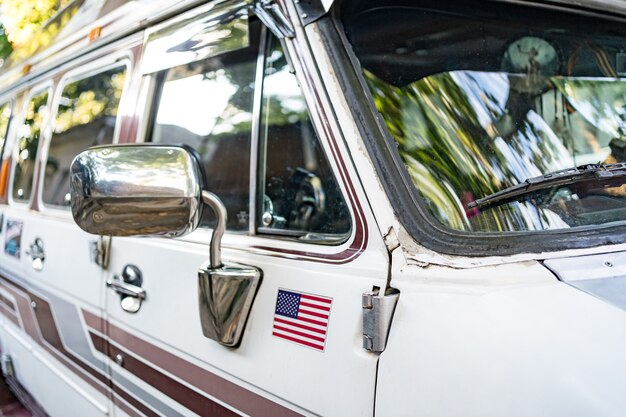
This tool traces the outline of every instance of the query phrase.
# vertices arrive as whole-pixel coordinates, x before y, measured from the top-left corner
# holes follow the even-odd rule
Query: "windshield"
[[[412,7],[389,6],[387,1],[383,7],[372,4],[357,7],[344,22],[348,37],[358,58],[376,107],[397,147],[412,183],[431,215],[442,225],[455,230],[481,232],[549,230],[626,221],[626,188],[624,179],[586,181],[557,186],[487,207],[470,207],[472,202],[547,173],[587,164],[612,164],[626,161],[626,45],[621,24],[604,24],[561,16],[525,15],[510,8],[508,14],[478,15],[477,7],[437,11]],[[516,17],[504,20],[495,15]]]

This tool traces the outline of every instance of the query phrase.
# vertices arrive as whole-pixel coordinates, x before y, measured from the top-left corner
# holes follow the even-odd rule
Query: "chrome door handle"
[[[36,238],[33,243],[29,244],[29,248],[25,253],[30,256],[32,261],[31,265],[35,270],[40,271],[43,269],[43,263],[45,259],[45,253],[42,238]]]
[[[115,275],[112,280],[107,280],[106,285],[116,291],[120,296],[120,302],[122,309],[126,311],[126,312],[135,313],[141,308],[142,303],[146,298],[146,291],[142,288],[143,280],[142,274],[137,266],[128,264],[124,267],[122,273],[119,275]]]
[[[119,294],[137,298],[144,301],[146,297],[146,293],[144,289],[131,284],[129,284],[120,279],[116,276],[113,280],[108,280],[106,284],[109,287],[114,289]]]

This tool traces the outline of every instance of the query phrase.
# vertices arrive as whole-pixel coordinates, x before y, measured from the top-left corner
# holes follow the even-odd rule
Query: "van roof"
[[[12,52],[0,68],[0,94],[14,87],[25,83],[57,65],[75,56],[81,55],[100,46],[122,38],[145,27],[203,2],[196,0],[72,0],[61,9],[40,28],[28,44]],[[214,1],[216,5],[224,2],[224,0]]]

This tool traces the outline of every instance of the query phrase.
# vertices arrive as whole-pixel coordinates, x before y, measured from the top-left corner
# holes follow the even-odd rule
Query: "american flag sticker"
[[[273,326],[273,336],[320,351],[324,351],[329,318],[333,298],[302,293],[296,291],[279,289],[277,297]]]

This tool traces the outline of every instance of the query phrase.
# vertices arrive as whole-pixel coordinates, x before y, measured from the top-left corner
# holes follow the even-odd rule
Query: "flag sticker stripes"
[[[332,302],[332,298],[318,295],[307,294],[292,290],[278,289],[273,326],[273,336],[320,351],[324,352],[328,325]]]

